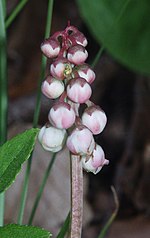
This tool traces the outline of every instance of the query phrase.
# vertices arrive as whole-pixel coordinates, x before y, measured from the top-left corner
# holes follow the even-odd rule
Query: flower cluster
[[[95,74],[88,64],[84,63],[89,55],[85,48],[87,44],[87,40],[83,34],[78,29],[73,26],[69,26],[63,31],[57,32],[52,36],[44,41],[41,46],[41,50],[46,57],[53,59],[52,64],[50,66],[50,73],[44,81],[42,85],[42,91],[44,95],[51,99],[57,99],[49,112],[48,117],[49,122],[40,130],[39,136],[39,140],[45,150],[56,152],[60,151],[63,147],[65,143],[72,154],[79,155],[82,162],[83,168],[87,171],[93,172],[95,174],[99,172],[104,165],[109,163],[109,161],[105,159],[104,150],[97,144],[96,144],[93,136],[101,133],[105,126],[107,121],[104,111],[89,100],[92,93],[91,84],[95,79]],[[85,103],[86,108],[80,116],[80,106]]]

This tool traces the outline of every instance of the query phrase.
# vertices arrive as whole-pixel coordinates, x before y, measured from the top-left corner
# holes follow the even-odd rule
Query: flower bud
[[[76,115],[75,117],[75,113],[71,106],[67,103],[63,102],[64,103],[59,103],[59,102],[55,104],[51,109],[48,116],[49,120],[53,126],[63,129],[67,129],[73,125],[75,121]]]
[[[80,45],[76,45],[71,47],[68,49],[68,52],[67,57],[70,62],[77,65],[84,63],[84,62],[87,58],[88,57],[88,53],[84,47]]]
[[[88,172],[94,172],[92,173],[96,174],[101,170],[104,165],[108,165],[109,163],[110,162],[106,159],[105,158],[104,152],[102,148],[102,147],[97,144],[96,145],[96,146],[91,155],[91,156],[87,157],[89,156],[82,156],[82,165],[84,169]]]
[[[66,77],[70,75],[72,73],[72,69],[71,65],[67,59],[63,58],[58,58],[51,64],[50,71],[53,77],[60,79],[62,79],[62,80]]]
[[[51,126],[47,128],[45,125],[44,127],[42,127],[39,133],[38,137],[39,141],[45,150],[53,152],[57,152],[61,150],[63,147],[65,140],[67,133],[66,135],[66,130],[62,129],[58,129],[54,127]]]
[[[51,99],[55,99],[59,97],[64,91],[64,83],[61,81],[56,79],[49,75],[46,79],[42,84],[42,88],[41,88],[44,95]]]
[[[86,81],[85,79],[81,78],[75,78],[73,79],[69,82],[69,83],[67,87],[67,94],[68,98],[72,100],[73,102],[80,103],[84,103],[91,97],[92,91],[91,87],[90,86]]]
[[[103,110],[101,110],[101,108],[97,106],[91,106],[87,108],[86,108],[82,116],[82,121],[83,125],[84,125],[91,130],[94,135],[96,135],[102,132],[106,124],[107,120],[106,114],[105,114]]]
[[[70,135],[67,140],[67,146],[70,151],[74,154],[80,155],[91,154],[94,148],[95,144],[95,142],[92,134],[89,129],[83,126],[78,126],[78,127],[74,129]]]
[[[81,65],[77,71],[78,76],[85,79],[90,85],[95,79],[95,74],[93,70],[86,64],[82,65]]]
[[[43,53],[46,57],[51,58],[58,56],[58,55],[60,51],[60,47],[59,42],[54,39],[50,38],[48,39],[46,39],[41,45],[41,49]]]
[[[76,44],[83,45],[81,46],[86,47],[88,42],[87,41],[86,36],[85,38],[84,34],[79,31],[77,31],[77,32],[71,35],[74,40],[75,40]]]

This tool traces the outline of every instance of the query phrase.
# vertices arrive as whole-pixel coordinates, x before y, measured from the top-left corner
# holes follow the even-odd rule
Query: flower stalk
[[[80,156],[75,155],[71,154],[71,221],[70,234],[70,238],[79,238],[81,237],[82,227],[83,207],[83,173],[82,164]]]

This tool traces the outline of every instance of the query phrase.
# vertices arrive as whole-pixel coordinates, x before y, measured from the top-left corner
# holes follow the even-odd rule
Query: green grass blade
[[[97,237],[100,238],[104,238],[106,234],[112,223],[116,217],[118,212],[119,207],[119,203],[117,195],[115,190],[113,186],[112,185],[111,190],[112,190],[115,203],[115,207],[116,206],[114,211],[109,219],[105,225],[102,229],[99,236]]]
[[[66,234],[69,229],[70,223],[70,212],[69,212],[63,225],[61,228],[61,229],[58,234],[56,238],[64,238]]]
[[[47,180],[51,171],[51,170],[56,158],[56,154],[57,153],[53,154],[49,164],[45,172],[41,185],[36,196],[35,201],[33,205],[33,206],[29,220],[28,225],[31,225],[33,221],[35,214],[37,208],[39,203],[45,187]]]
[[[6,20],[5,24],[6,30],[8,28],[17,16],[21,11],[28,1],[29,0],[23,0],[21,1],[20,1],[10,15]]]

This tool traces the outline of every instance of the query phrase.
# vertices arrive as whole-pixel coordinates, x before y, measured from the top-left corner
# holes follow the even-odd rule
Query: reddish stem
[[[75,155],[71,155],[71,196],[71,225],[70,238],[81,238],[82,226],[83,207],[83,172],[82,163],[80,157],[80,156]]]

